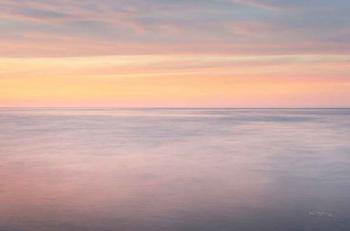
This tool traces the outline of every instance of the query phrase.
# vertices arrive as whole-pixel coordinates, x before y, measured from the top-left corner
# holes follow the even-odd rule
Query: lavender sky
[[[0,93],[0,106],[235,106],[340,107],[350,106],[350,1],[344,0],[148,0],[0,0]]]

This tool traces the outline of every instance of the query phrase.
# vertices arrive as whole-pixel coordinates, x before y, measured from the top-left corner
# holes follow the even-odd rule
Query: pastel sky
[[[350,107],[350,0],[345,0],[0,0],[0,106],[6,107],[19,106],[67,106],[166,107]]]

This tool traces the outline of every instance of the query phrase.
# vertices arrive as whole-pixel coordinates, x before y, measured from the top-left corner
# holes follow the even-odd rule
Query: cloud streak
[[[151,106],[281,106],[349,106],[350,88],[350,81],[348,77],[350,64],[350,56],[344,56],[239,56],[181,56],[177,55],[169,56],[155,55],[147,56],[132,56],[89,57],[63,58],[6,58],[0,59],[0,84],[1,88],[0,105],[25,106],[31,105],[40,106]],[[329,104],[331,99],[334,104]]]
[[[138,106],[309,106],[349,106],[350,29],[350,2],[346,0],[294,0],[102,0],[0,0],[0,105],[85,105]]]
[[[349,33],[344,33],[349,26],[350,22],[346,9],[350,7],[350,3],[341,0],[337,0],[331,4],[327,1],[312,1],[260,0],[225,0],[221,1],[209,0],[200,1],[148,0],[122,0],[118,1],[104,0],[99,1],[89,0],[83,1],[33,0],[17,1],[1,0],[0,27],[1,36],[0,41],[1,56],[21,55],[26,56],[69,56],[135,54],[193,53],[208,54],[216,53],[243,54],[252,55],[310,53],[342,54],[350,52]],[[39,33],[43,48],[38,49],[36,44],[32,42]],[[72,48],[70,44],[64,44],[60,42],[60,38],[75,43],[76,49]],[[322,18],[324,14],[330,15],[327,20]],[[9,47],[9,40],[15,44]]]

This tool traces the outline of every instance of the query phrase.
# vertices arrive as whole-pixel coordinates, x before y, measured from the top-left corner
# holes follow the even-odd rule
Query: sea
[[[350,109],[276,109],[184,108],[1,108],[0,113],[0,231],[232,231],[350,231]]]

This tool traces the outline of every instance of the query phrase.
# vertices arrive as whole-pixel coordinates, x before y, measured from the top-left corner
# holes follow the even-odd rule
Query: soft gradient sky
[[[75,106],[172,107],[350,107],[350,1],[345,0],[120,0],[0,0],[0,106]]]

